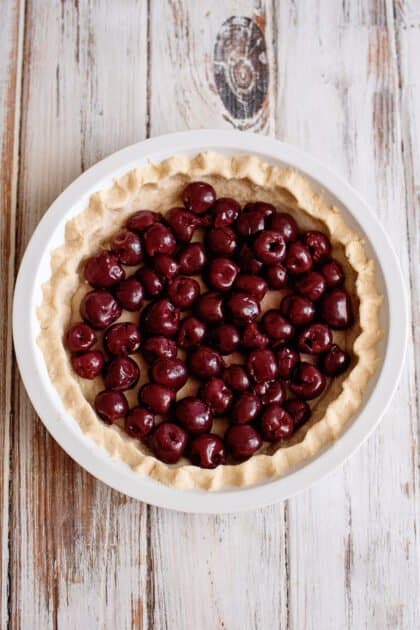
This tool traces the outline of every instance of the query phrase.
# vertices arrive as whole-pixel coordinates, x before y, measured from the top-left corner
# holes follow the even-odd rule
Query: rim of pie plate
[[[367,260],[361,240],[354,240],[353,225],[366,236],[367,246],[375,259],[380,258],[379,279],[381,293],[389,294],[387,279],[399,290],[402,305],[401,334],[391,348],[400,372],[405,347],[407,330],[405,324],[406,298],[396,258],[385,235],[365,204],[347,184],[326,170],[311,159],[293,148],[273,140],[240,132],[213,132],[208,130],[175,134],[140,143],[111,156],[88,171],[63,193],[44,218],[34,236],[23,261],[17,284],[14,307],[14,325],[15,343],[21,372],[35,406],[43,418],[48,428],[65,449],[86,468],[111,485],[129,494],[156,504],[194,511],[227,511],[252,507],[252,494],[256,504],[268,503],[298,490],[337,465],[357,447],[376,425],[396,385],[395,372],[392,380],[386,374],[388,382],[385,386],[384,368],[388,366],[390,339],[388,334],[393,320],[389,311],[381,314],[381,323],[386,339],[379,343],[381,355],[385,355],[385,362],[371,384],[369,394],[363,402],[363,408],[358,416],[363,416],[368,408],[375,410],[373,420],[363,427],[354,422],[349,423],[344,434],[336,444],[310,462],[305,461],[321,449],[340,432],[343,424],[340,419],[337,425],[330,419],[326,433],[325,429],[311,440],[308,453],[294,461],[287,457],[279,468],[264,464],[268,460],[273,460],[273,456],[257,455],[243,464],[224,466],[223,482],[219,472],[201,470],[192,466],[185,466],[177,470],[162,464],[166,471],[170,470],[169,479],[158,473],[162,480],[183,488],[194,486],[215,489],[258,482],[286,472],[303,460],[305,465],[282,479],[251,488],[241,489],[241,495],[246,492],[251,503],[240,505],[241,501],[234,501],[234,495],[239,495],[238,491],[230,490],[228,502],[223,508],[217,499],[218,505],[198,505],[200,493],[194,493],[193,505],[179,505],[179,499],[171,501],[167,492],[171,490],[146,479],[135,478],[125,465],[121,467],[119,462],[111,459],[100,449],[96,449],[90,444],[83,454],[74,448],[76,442],[81,442],[80,435],[72,422],[71,435],[66,425],[67,440],[63,437],[56,421],[49,422],[42,411],[43,405],[36,393],[30,376],[22,361],[22,335],[16,335],[17,324],[22,322],[22,316],[17,313],[17,306],[22,298],[22,287],[28,280],[24,273],[30,261],[39,259],[41,239],[51,235],[51,227],[59,228],[54,235],[54,242],[48,242],[48,252],[44,252],[42,274],[37,260],[34,286],[31,292],[32,306],[39,306],[40,285],[47,279],[45,253],[49,254],[63,239],[64,220],[79,214],[91,192],[103,188],[122,173],[139,164],[147,163],[147,157],[153,157],[153,163],[160,157],[165,158],[170,152],[166,147],[172,145],[168,140],[177,140],[178,149],[185,155],[178,160],[166,160],[163,167],[166,172],[182,170],[189,161],[185,154],[196,155],[200,149],[209,147],[225,154],[211,167],[212,155],[195,160],[196,171],[190,174],[192,179],[205,178],[204,170],[210,167],[220,171],[233,161],[226,159],[226,154],[233,154],[239,157],[235,166],[235,174],[254,180],[260,187],[265,167],[261,166],[258,154],[271,163],[284,163],[293,167],[284,171],[289,179],[295,167],[306,173],[318,189],[325,188],[325,197],[338,202],[351,226],[347,231],[359,252],[351,254],[353,263],[359,257],[365,270],[369,269],[370,285],[368,292],[372,301],[369,310],[376,326],[368,327],[369,345],[372,350],[367,365],[363,362],[364,377],[373,372],[377,362],[373,348],[377,346],[379,326],[377,322],[380,306],[380,300],[376,291],[372,291],[374,274],[371,265]],[[45,366],[40,359],[38,348],[31,347],[29,367],[33,358],[44,372],[39,375],[45,389]],[[117,206],[121,206],[121,181],[108,195],[108,199]],[[309,184],[302,181],[299,204],[303,206],[309,195],[314,200]],[[62,403],[50,389],[47,401],[58,411],[59,406],[62,423]],[[162,466],[154,458],[146,457],[153,460],[153,464],[147,463],[149,469],[141,471],[149,475]],[[39,330],[36,322],[32,320],[31,341],[35,341]],[[381,249],[372,246],[372,235],[377,233],[377,243],[382,245]],[[360,401],[362,379],[358,378],[356,390]],[[193,469],[195,477],[202,477],[197,480],[188,479],[189,473],[188,469]],[[254,153],[251,159],[245,159],[242,154],[248,151]],[[381,384],[382,397],[374,396],[378,389]],[[340,215],[333,211],[334,221],[340,221]],[[154,488],[145,489],[144,481],[149,482]],[[255,461],[260,458],[265,460],[263,467]],[[156,488],[166,496],[156,497]],[[312,426],[303,442],[314,432]],[[356,214],[357,206],[366,214]],[[388,267],[388,274],[383,274],[384,266]],[[110,463],[114,468],[114,472],[109,472]],[[216,497],[226,493],[211,493]],[[348,205],[341,203],[346,197]],[[353,246],[349,242],[347,246],[351,250]],[[83,438],[85,448],[88,441]],[[151,172],[150,165],[145,171]],[[151,168],[156,173],[156,165]],[[66,423],[69,418],[66,412]],[[209,475],[213,477],[209,483]]]

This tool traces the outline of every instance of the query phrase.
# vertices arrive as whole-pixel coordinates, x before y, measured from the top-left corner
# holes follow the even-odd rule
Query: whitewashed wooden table
[[[1,304],[0,351],[2,370],[0,439],[2,456],[1,495],[1,629],[131,629],[252,630],[419,629],[419,356],[413,348],[419,348],[420,120],[420,2],[416,0],[294,0],[62,0],[0,0],[0,199],[2,299]],[[308,491],[280,505],[244,514],[219,517],[185,515],[152,508],[124,497],[93,479],[70,460],[48,435],[31,408],[12,357],[10,313],[14,275],[30,234],[52,200],[82,171],[111,152],[146,137],[177,130],[205,127],[236,128],[258,131],[302,147],[347,178],[373,206],[393,239],[412,297],[411,343],[401,384],[390,409],[376,433],[343,468]]]

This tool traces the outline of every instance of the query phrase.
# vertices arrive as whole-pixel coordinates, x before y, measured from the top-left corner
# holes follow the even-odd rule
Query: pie
[[[89,438],[141,474],[175,487],[213,490],[255,484],[283,476],[316,455],[338,438],[363,403],[370,380],[379,365],[378,345],[381,298],[376,288],[374,262],[367,257],[362,238],[346,224],[337,208],[330,206],[299,171],[269,164],[255,156],[228,156],[210,152],[191,157],[177,156],[133,170],[117,180],[110,189],[93,194],[86,209],[66,224],[64,244],[51,254],[51,271],[38,312],[40,326],[39,343],[52,381],[66,408]]]

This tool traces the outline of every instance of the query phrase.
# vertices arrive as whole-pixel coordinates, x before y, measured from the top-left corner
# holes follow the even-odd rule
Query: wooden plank
[[[415,397],[413,358],[410,351],[403,378],[391,407],[377,432],[343,468],[307,492],[291,500],[289,509],[290,579],[290,628],[413,628],[418,626],[418,591],[416,549],[416,502],[419,498],[415,475],[419,460],[415,437],[418,420],[412,401]],[[345,176],[371,203],[390,234],[407,278],[408,274],[406,212],[398,105],[398,73],[394,46],[393,15],[390,2],[321,3],[303,2],[278,4],[278,129],[280,138],[301,146]]]
[[[96,481],[70,460],[46,432],[36,417],[15,372],[14,404],[11,545],[10,627],[31,629],[122,628],[143,627],[146,619],[147,563],[147,512],[145,506],[122,496]],[[22,144],[21,150],[18,231],[17,237],[19,258],[38,220],[56,195],[88,165],[120,147],[145,137],[146,103],[147,3],[96,0],[80,3],[35,0],[28,3],[25,43]]]

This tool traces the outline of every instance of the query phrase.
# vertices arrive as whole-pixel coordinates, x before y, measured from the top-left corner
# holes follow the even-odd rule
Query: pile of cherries
[[[172,464],[187,455],[194,464],[208,469],[230,461],[242,461],[253,455],[265,441],[274,443],[288,439],[312,414],[307,401],[318,397],[326,387],[327,379],[343,373],[349,366],[350,356],[333,342],[332,330],[344,330],[353,324],[350,297],[342,287],[345,277],[339,262],[331,258],[331,244],[326,235],[318,231],[301,232],[291,214],[280,213],[268,202],[249,203],[243,208],[232,198],[216,198],[215,189],[205,182],[191,182],[182,192],[183,207],[174,207],[165,215],[143,209],[130,216],[125,228],[114,236],[107,250],[100,251],[86,261],[83,274],[93,289],[84,296],[79,309],[83,321],[72,326],[67,334],[67,346],[72,355],[72,366],[79,376],[90,380],[102,374],[105,389],[97,395],[94,404],[98,416],[109,425],[123,418],[127,434],[144,440],[160,460]],[[140,352],[149,366],[148,382],[140,387],[137,406],[130,409],[124,391],[135,387],[141,374],[137,363],[129,356]],[[185,385],[190,375],[201,382],[196,395],[176,400],[176,393]],[[261,313],[261,302],[268,290],[282,291],[278,307]],[[223,437],[211,433],[214,417],[227,417],[230,424]],[[139,312],[138,323],[118,321],[124,310]],[[93,349],[97,342],[96,331],[103,331],[103,350]],[[240,352],[241,362],[225,361],[228,355]],[[204,280],[207,288],[202,290],[196,278]]]

